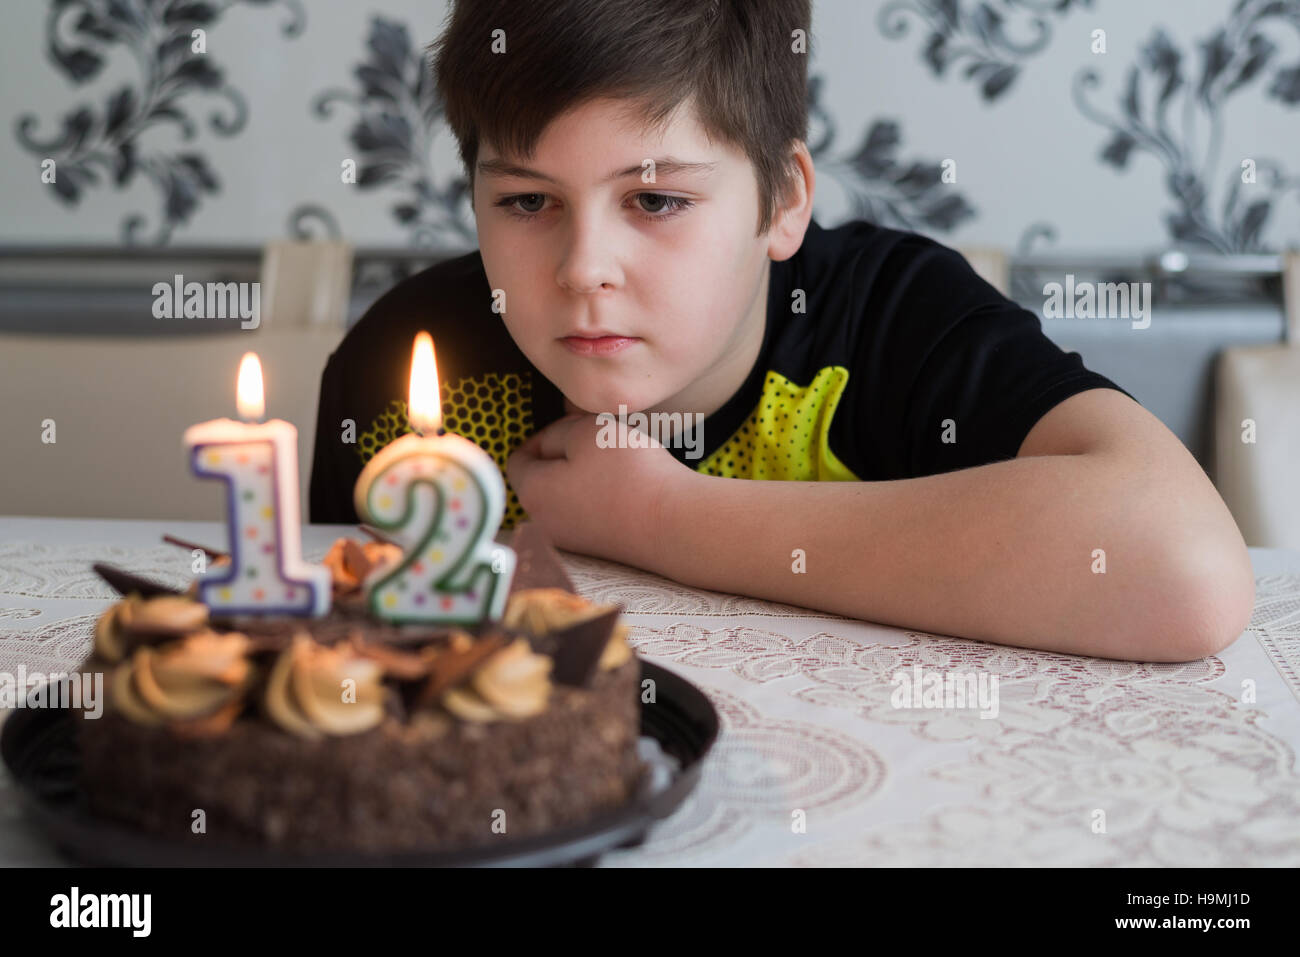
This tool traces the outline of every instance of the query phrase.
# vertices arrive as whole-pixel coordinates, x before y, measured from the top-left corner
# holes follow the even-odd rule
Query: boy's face
[[[523,354],[578,407],[586,412],[656,410],[712,413],[735,391],[751,368],[763,336],[768,272],[768,239],[754,235],[758,217],[757,183],[745,153],[709,140],[685,103],[660,136],[639,129],[626,101],[601,99],[556,118],[543,133],[531,161],[514,163],[485,143],[480,149],[473,196],[480,248],[491,289],[506,292],[504,323]],[[495,171],[492,163],[524,166],[551,179]],[[667,160],[709,167],[674,171]],[[650,159],[655,160],[654,182],[643,180]],[[605,334],[632,341],[590,341]]]

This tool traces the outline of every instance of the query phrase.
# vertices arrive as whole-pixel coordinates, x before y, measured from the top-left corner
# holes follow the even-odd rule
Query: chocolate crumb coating
[[[290,852],[447,850],[532,835],[579,823],[623,805],[635,795],[644,771],[635,747],[639,733],[639,661],[634,657],[617,668],[597,674],[589,690],[558,686],[548,710],[527,720],[474,724],[422,713],[405,722],[391,716],[366,733],[307,742],[265,722],[238,721],[225,736],[187,741],[134,723],[114,712],[80,724],[84,786],[92,811],[162,837],[202,846],[202,840],[273,847]],[[207,833],[198,839],[191,831],[194,809],[205,811]],[[504,812],[505,836],[492,831],[496,812]]]

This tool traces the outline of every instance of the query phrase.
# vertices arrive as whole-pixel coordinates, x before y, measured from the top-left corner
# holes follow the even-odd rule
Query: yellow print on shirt
[[[849,381],[849,372],[843,365],[821,368],[807,386],[801,386],[777,372],[769,371],[757,406],[747,421],[715,452],[696,467],[697,471],[719,476],[759,480],[858,481],[858,477],[835,456],[830,447],[829,431],[837,406]]]

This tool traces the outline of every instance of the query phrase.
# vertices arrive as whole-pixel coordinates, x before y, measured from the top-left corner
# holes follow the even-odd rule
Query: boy
[[[469,178],[481,249],[408,278],[381,298],[348,334],[324,372],[311,492],[312,522],[356,522],[351,489],[366,458],[406,429],[404,402],[414,333],[427,328],[436,344],[446,426],[494,454],[510,484],[507,528],[528,513],[563,548],[641,567],[691,586],[750,595],[893,625],[1061,652],[1136,660],[1183,661],[1219,652],[1249,624],[1255,581],[1242,537],[1211,483],[1180,442],[1125,391],[1046,339],[1037,318],[994,291],[952,250],[916,234],[854,222],[827,231],[811,219],[815,174],[806,145],[806,56],[790,38],[810,29],[810,0],[566,0],[530,5],[457,2],[436,51],[436,81]],[[656,442],[609,447],[608,415],[627,410],[676,414],[703,427]],[[356,422],[358,442],[344,443],[344,419]]]

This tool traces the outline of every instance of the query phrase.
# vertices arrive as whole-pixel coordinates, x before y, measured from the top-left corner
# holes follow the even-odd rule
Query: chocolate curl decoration
[[[530,639],[535,651],[552,656],[555,662],[552,678],[556,683],[587,688],[596,671],[598,663],[612,635],[623,607],[617,606],[608,611]],[[557,588],[575,595],[576,590],[548,536],[534,521],[520,523],[511,539],[510,546],[516,553],[517,564],[510,590],[511,594],[526,589]]]
[[[134,592],[146,599],[161,595],[182,595],[181,591],[141,577],[106,563],[93,563],[92,568],[106,583],[124,597]]]
[[[383,544],[391,544],[400,546],[401,543],[397,541],[392,537],[372,526],[361,522],[357,527],[366,534],[376,541]]]
[[[510,547],[516,554],[516,566],[509,592],[511,594],[524,589],[545,588],[557,588],[576,594],[573,584],[559,559],[558,554],[543,530],[534,521],[520,523],[510,541]]]
[[[191,551],[198,550],[205,552],[209,559],[214,560],[222,558],[227,558],[228,554],[222,551],[211,548],[170,535],[164,535],[162,540],[166,543],[176,545]]]
[[[587,688],[596,671],[598,663],[609,642],[622,609],[615,607],[606,612],[551,633],[556,639],[553,679],[556,683]]]

